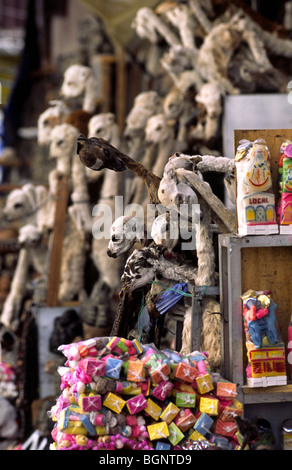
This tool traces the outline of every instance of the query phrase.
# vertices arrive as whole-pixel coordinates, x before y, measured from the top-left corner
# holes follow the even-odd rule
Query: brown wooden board
[[[66,217],[68,201],[68,177],[61,177],[58,182],[56,206],[52,244],[50,256],[50,260],[48,280],[47,297],[47,305],[53,307],[58,306],[58,294],[60,281],[60,277],[62,257],[63,240],[66,226]]]

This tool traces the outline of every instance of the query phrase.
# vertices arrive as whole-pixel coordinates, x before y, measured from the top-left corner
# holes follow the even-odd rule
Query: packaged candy
[[[210,416],[205,413],[201,413],[201,414],[198,418],[194,426],[194,429],[204,436],[211,431],[210,430],[210,429],[214,422],[214,421]]]
[[[109,357],[106,361],[106,365],[105,376],[111,378],[118,379],[120,375],[120,373],[122,366],[123,363],[122,360],[114,358]]]
[[[233,421],[238,415],[239,417],[242,415],[243,411],[243,408],[239,409],[232,406],[228,406],[226,407],[225,407],[220,415],[220,419],[223,421]]]
[[[226,381],[218,381],[216,385],[216,396],[225,399],[235,398],[237,396],[236,385],[237,384]]]
[[[103,376],[105,375],[106,367],[106,363],[103,361],[97,358],[93,357],[88,357],[83,359],[79,362],[79,366],[83,369],[85,373],[93,377],[98,376]]]
[[[292,233],[292,166],[292,142],[287,140],[283,142],[280,148],[279,171],[279,205],[278,210],[280,229],[280,234],[287,234]]]
[[[169,366],[167,363],[163,362],[159,364],[157,364],[156,368],[150,370],[152,371],[149,372],[150,378],[151,376],[152,383],[157,384],[161,381],[163,380],[167,380],[169,375],[171,371]]]
[[[224,421],[220,419],[218,419],[216,420],[215,429],[215,433],[217,434],[231,437],[236,433],[237,429],[237,425],[235,421]]]
[[[143,394],[141,394],[139,395],[127,400],[126,405],[127,403],[127,407],[131,415],[134,414],[136,414],[145,409],[148,405],[147,401]]]
[[[211,375],[208,373],[196,377],[195,381],[196,385],[196,386],[200,394],[204,394],[209,392],[213,390],[215,388],[214,387]]]
[[[189,408],[190,407],[194,408],[196,405],[196,396],[194,393],[192,394],[180,392],[176,394],[176,405],[180,407],[185,407]]]
[[[206,413],[212,416],[217,415],[218,415],[218,409],[219,401],[217,398],[210,396],[205,395],[200,397],[200,399],[199,408],[200,412]]]
[[[102,405],[102,400],[101,395],[94,395],[92,392],[88,395],[84,394],[80,394],[78,401],[78,403],[81,409],[86,412],[93,411],[97,411],[101,409]]]
[[[191,411],[191,410],[186,408],[186,409],[181,410],[178,415],[175,419],[175,422],[178,427],[181,431],[185,433],[187,431],[192,427],[193,427],[196,421],[196,417],[194,415]]]
[[[129,360],[128,364],[127,375],[127,379],[128,381],[141,382],[144,378],[145,377],[144,364],[142,361],[137,360],[135,361]]]
[[[171,392],[174,386],[170,381],[163,380],[158,384],[155,386],[152,392],[152,395],[159,400],[164,401],[168,396]]]
[[[192,430],[192,432],[189,436],[189,440],[190,439],[194,441],[205,441],[205,436],[200,433],[200,432],[196,430]]]
[[[94,338],[90,341],[76,343],[59,347],[67,359],[65,365],[57,369],[61,377],[61,394],[49,413],[55,425],[52,435],[54,442],[50,448],[60,450],[117,450],[122,449],[145,450],[202,450],[215,445],[223,449],[234,448],[236,417],[242,414],[242,405],[236,398],[236,387],[218,374],[212,374],[205,353],[196,352],[188,355],[183,355],[170,350],[159,351],[154,345],[145,345],[127,339],[116,337]]]
[[[250,289],[242,295],[242,310],[248,360],[248,365],[246,369],[248,385],[253,386],[264,386],[286,384],[287,382],[286,368],[285,347],[281,337],[277,316],[277,304],[273,301],[271,291],[255,291]]]
[[[168,438],[172,445],[177,445],[183,438],[184,440],[184,435],[182,431],[178,428],[174,422],[173,422],[168,426],[169,434]]]
[[[158,441],[156,445],[155,449],[158,450],[164,451],[172,449],[171,448],[171,444],[166,443]]]
[[[198,370],[196,368],[182,362],[180,363],[179,363],[175,371],[175,377],[184,381],[192,383],[195,379],[198,374]]]
[[[160,439],[167,438],[169,435],[169,429],[167,423],[163,422],[161,422],[147,426],[148,433],[151,441],[158,439]]]
[[[170,424],[180,411],[180,410],[174,403],[170,402],[166,407],[161,414],[161,420],[165,421],[168,424]]]
[[[145,408],[145,412],[150,416],[157,421],[160,417],[163,419],[161,415],[162,411],[162,408],[152,400],[149,397],[147,400],[147,407]]]
[[[127,402],[120,397],[115,394],[111,393],[108,393],[104,401],[103,402],[103,406],[104,406],[116,412],[116,413],[120,413],[126,403]]]

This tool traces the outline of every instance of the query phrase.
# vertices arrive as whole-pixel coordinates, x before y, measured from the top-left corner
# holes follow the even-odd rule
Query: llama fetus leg
[[[212,24],[203,10],[200,5],[200,1],[196,0],[190,0],[189,4],[191,9],[191,10],[207,34],[211,31],[212,27]]]
[[[139,37],[146,38],[151,42],[157,43],[159,41],[159,37],[163,37],[169,46],[179,45],[181,43],[178,37],[166,23],[158,17],[152,9],[147,7],[142,7],[144,8],[139,9],[135,18],[133,22],[133,26],[135,29]]]
[[[23,299],[25,293],[26,287],[26,283],[30,260],[29,250],[26,248],[21,248],[18,259],[16,268],[11,285],[10,291],[5,301],[2,312],[1,317],[1,322],[9,328],[13,327],[14,323],[18,324],[18,316],[20,312],[21,303]]]
[[[197,52],[197,48],[195,44],[194,31],[196,26],[195,22],[187,5],[178,5],[178,6],[166,12],[167,19],[173,24],[174,27],[178,28],[181,39],[183,46]]]

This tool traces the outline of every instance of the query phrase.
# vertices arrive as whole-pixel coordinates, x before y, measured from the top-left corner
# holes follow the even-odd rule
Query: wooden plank
[[[102,97],[101,95],[102,103],[102,112],[106,113],[107,112],[114,112],[113,105],[114,90],[113,87],[113,72],[116,61],[116,57],[113,55],[105,55],[107,54],[99,56],[101,72],[101,89]]]
[[[124,130],[127,108],[127,81],[126,62],[125,51],[120,47],[116,49],[116,101],[115,106],[117,121],[121,134]]]
[[[57,193],[54,227],[50,257],[47,292],[47,305],[53,307],[58,306],[58,293],[59,289],[62,255],[63,242],[66,226],[66,219],[69,188],[69,184],[68,177],[64,176],[58,180]]]

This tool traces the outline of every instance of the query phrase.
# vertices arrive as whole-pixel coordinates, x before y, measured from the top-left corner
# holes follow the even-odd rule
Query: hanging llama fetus
[[[261,235],[278,233],[278,225],[276,221],[275,196],[273,193],[271,168],[270,163],[271,156],[268,148],[263,139],[257,139],[254,143],[247,140],[240,141],[236,154],[235,159],[237,186],[237,195],[236,202],[238,231],[239,235]]]
[[[279,229],[281,234],[292,234],[292,145],[291,141],[286,141],[282,143],[280,150],[279,169],[279,187],[280,197],[278,210],[279,222]]]

